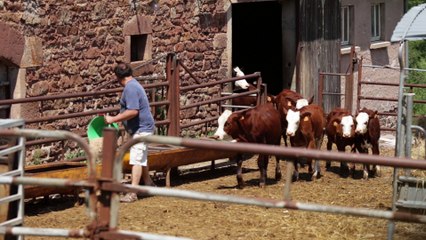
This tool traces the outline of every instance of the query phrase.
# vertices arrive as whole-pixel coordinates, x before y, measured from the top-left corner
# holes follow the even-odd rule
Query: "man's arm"
[[[116,122],[121,122],[127,120],[128,120],[137,116],[139,112],[137,111],[139,110],[129,109],[123,112],[118,114],[115,116],[110,116],[106,115],[104,119],[105,119],[105,123],[110,124]]]

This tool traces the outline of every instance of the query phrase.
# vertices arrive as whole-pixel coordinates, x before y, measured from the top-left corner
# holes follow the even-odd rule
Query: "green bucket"
[[[104,116],[97,116],[91,120],[88,126],[87,133],[87,134],[89,141],[93,139],[99,138],[103,136],[103,131],[105,127],[112,127],[117,129],[118,131],[119,127],[117,123],[108,124],[105,123],[104,118]]]

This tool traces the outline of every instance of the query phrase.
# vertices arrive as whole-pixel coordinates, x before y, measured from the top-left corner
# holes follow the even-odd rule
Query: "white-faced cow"
[[[223,139],[226,134],[224,131],[224,126],[227,120],[232,113],[232,111],[228,110],[226,110],[219,116],[218,121],[218,127],[216,131],[213,136],[214,136],[214,138],[223,140]]]
[[[380,130],[380,123],[377,114],[379,112],[364,108],[359,111],[356,117],[355,141],[355,145],[358,152],[368,154],[370,147],[372,150],[372,154],[376,155],[380,154],[379,148]],[[380,170],[379,166],[373,165],[372,174],[375,175],[380,176]],[[368,178],[369,174],[369,166],[364,164],[364,178]]]
[[[223,128],[225,133],[230,136],[238,142],[259,143],[263,144],[280,145],[281,133],[280,116],[278,112],[274,107],[272,103],[266,103],[250,109],[248,109],[234,112],[230,114]],[[259,184],[260,187],[264,187],[266,183],[268,162],[269,156],[267,155],[259,154],[258,160],[257,160],[260,173]],[[242,178],[242,156],[237,156],[237,177],[238,187],[241,188],[244,186],[244,182]],[[275,178],[277,181],[281,179],[281,172],[279,162],[279,157],[275,156],[277,162],[275,172]],[[221,132],[217,133],[217,137],[223,139]]]
[[[348,110],[343,108],[334,108],[327,116],[327,123],[325,132],[328,140],[327,145],[327,150],[330,151],[332,150],[332,145],[335,144],[339,152],[345,152],[345,147],[350,146],[352,151],[354,150],[355,132],[355,120]],[[348,172],[348,166],[346,162],[342,162],[340,165],[340,169],[341,173]],[[331,167],[331,162],[327,160],[326,164],[326,168],[328,171]],[[354,164],[352,168],[354,171]]]
[[[305,106],[313,102],[313,96],[309,101],[305,99],[298,93],[289,89],[283,89],[274,99],[274,101],[277,109],[280,114],[281,118],[282,131],[283,131],[282,135],[284,142],[285,146],[288,146],[287,142],[286,131],[288,123],[287,124],[286,116],[289,109],[295,110],[300,109]]]
[[[232,105],[243,106],[256,106],[257,104],[257,97],[255,96],[245,95],[247,96],[242,96],[234,98],[232,98]],[[234,93],[242,93],[244,92],[256,90],[257,88],[256,86],[252,84],[247,82],[246,79],[240,79],[242,80],[237,80],[235,83],[236,89],[234,89]],[[240,67],[235,67],[234,70],[236,76],[241,77],[246,75],[241,71]],[[271,94],[268,94],[267,98],[267,102],[272,102],[275,97]]]
[[[323,109],[319,106],[315,104],[311,104],[304,107],[299,110],[295,110],[289,109],[286,114],[286,119],[288,123],[286,133],[290,138],[290,143],[292,147],[302,147],[310,149],[319,149],[321,146],[324,134],[324,129],[326,122],[324,115]],[[315,170],[312,169],[312,159],[307,159],[309,173],[312,174],[311,177],[312,181],[316,177],[320,177],[320,168],[318,159],[315,163]],[[298,180],[299,176],[297,161],[295,161],[294,164],[295,170],[293,174],[293,180]]]
[[[236,87],[238,87],[242,89],[248,89],[250,85],[246,80],[247,79],[243,79],[235,81],[235,83],[234,83]],[[241,71],[241,69],[239,67],[236,67],[233,69],[237,77],[241,77],[246,75]]]

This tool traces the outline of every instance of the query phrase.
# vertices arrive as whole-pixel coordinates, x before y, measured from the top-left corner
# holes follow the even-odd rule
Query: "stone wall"
[[[385,48],[359,52],[359,56],[363,58],[362,81],[399,84],[400,79],[400,75],[398,57],[399,44],[393,44]],[[365,97],[372,97],[392,99],[398,99],[399,86],[368,85],[364,84],[361,87],[361,95]],[[366,108],[377,110],[378,112],[397,113],[397,108],[398,104],[397,101],[362,100],[359,108],[367,107]],[[396,129],[397,120],[396,116],[388,116],[384,115],[380,116],[381,126],[388,128]],[[383,68],[371,67],[374,66],[389,66],[389,68]],[[357,83],[358,73],[354,74],[355,83]],[[357,91],[355,88],[354,94],[356,97]]]
[[[152,59],[170,52],[175,52],[185,65],[192,71],[195,76],[204,82],[222,79],[228,75],[227,42],[226,24],[227,20],[226,10],[228,1],[196,0],[179,1],[175,0],[149,1],[84,1],[80,0],[66,1],[26,1],[0,0],[0,22],[15,30],[24,36],[41,38],[42,62],[39,66],[26,68],[26,97],[33,97],[51,94],[92,91],[107,81],[113,82],[108,87],[118,87],[113,76],[112,68],[117,61],[125,60],[125,38],[123,31],[125,24],[136,16],[149,17],[152,25]],[[74,99],[58,101],[45,101],[41,104],[32,104],[22,108],[23,118],[33,118],[85,111],[92,109],[118,105],[119,95],[104,99]],[[40,129],[63,129],[83,133],[90,118],[85,117],[39,124]],[[202,108],[183,111],[181,118],[188,122],[218,114],[217,105],[213,104]],[[182,105],[208,98],[219,89],[205,88],[190,92],[180,98]],[[137,73],[143,75],[149,74],[161,76],[165,75],[165,63],[164,59],[153,66]],[[194,84],[194,80],[187,74],[182,74],[182,85]],[[182,135],[197,135],[204,126],[197,129],[183,130]]]
[[[5,22],[26,36],[36,36],[42,39],[43,57],[43,66],[27,69],[27,96],[38,96],[55,93],[89,91],[104,82],[113,79],[112,67],[116,61],[124,60],[124,43],[123,26],[135,15],[149,16],[152,20],[153,30],[153,40],[152,57],[171,52],[175,52],[188,68],[192,70],[195,76],[203,80],[208,81],[222,78],[227,75],[227,61],[225,52],[226,44],[226,16],[222,1],[161,1],[157,7],[151,8],[147,1],[138,1],[136,5],[128,1],[113,2],[109,1],[7,1],[0,1],[0,21]],[[182,85],[191,83],[189,75],[184,75]],[[155,69],[164,72],[164,67]]]

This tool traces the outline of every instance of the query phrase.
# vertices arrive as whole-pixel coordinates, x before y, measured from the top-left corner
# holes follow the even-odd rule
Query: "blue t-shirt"
[[[132,135],[138,132],[149,132],[153,133],[155,126],[154,120],[150,110],[149,102],[145,91],[141,84],[135,79],[132,79],[125,85],[120,101],[121,108],[120,112],[124,112],[126,110],[138,110],[139,114],[135,117],[129,120],[123,121],[126,131]]]

